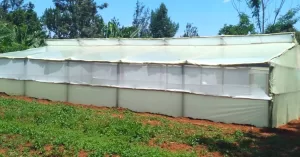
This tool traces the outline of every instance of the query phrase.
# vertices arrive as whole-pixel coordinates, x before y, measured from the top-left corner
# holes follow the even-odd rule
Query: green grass
[[[4,98],[0,98],[0,154],[7,156],[71,156],[78,155],[80,151],[84,151],[90,156],[109,156],[118,155],[123,157],[162,156],[175,156],[189,157],[205,155],[212,156],[215,151],[224,156],[243,156],[256,154],[262,156],[269,155],[273,151],[260,152],[255,148],[250,147],[250,145],[264,144],[256,136],[245,133],[241,131],[232,131],[226,130],[212,126],[200,126],[172,121],[167,118],[151,116],[142,116],[127,110],[122,111],[115,109],[96,110],[57,104],[46,105],[35,102],[28,102],[20,100]],[[189,150],[179,149],[173,150],[166,148],[161,148],[162,145],[171,145],[175,143],[184,145],[190,148]],[[46,150],[46,146],[51,146],[51,150]],[[152,125],[151,121],[157,123]],[[116,115],[121,115],[121,118]]]

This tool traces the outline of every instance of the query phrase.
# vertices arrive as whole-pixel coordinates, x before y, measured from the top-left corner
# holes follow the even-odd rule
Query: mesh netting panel
[[[0,59],[0,76],[3,78],[19,79],[34,80],[43,82],[64,83],[94,85],[111,86],[146,89],[171,90],[183,90],[196,93],[212,95],[229,96],[246,96],[254,98],[267,98],[268,84],[268,71],[264,70],[254,70],[251,68],[235,68],[213,67],[205,67],[186,65],[185,66],[177,65],[145,64],[128,64],[106,63],[92,62],[70,61],[56,61],[34,60],[28,60],[24,69],[24,60]]]

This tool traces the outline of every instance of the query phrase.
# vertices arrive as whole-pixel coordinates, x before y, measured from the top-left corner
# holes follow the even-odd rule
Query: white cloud
[[[230,0],[225,0],[222,2],[226,3],[230,2]]]

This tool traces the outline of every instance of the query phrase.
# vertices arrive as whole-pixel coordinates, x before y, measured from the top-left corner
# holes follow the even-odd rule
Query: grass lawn
[[[289,128],[281,129],[259,129],[255,127],[216,123],[205,121],[174,118],[148,114],[141,114],[122,109],[111,109],[105,108],[99,109],[80,106],[72,106],[64,104],[51,103],[47,104],[40,101],[30,100],[22,100],[15,97],[13,98],[0,96],[0,154],[4,156],[103,156],[139,157],[146,156],[152,157],[167,156],[173,157],[182,156],[190,157],[197,156],[267,156],[300,156],[300,123],[296,122],[291,124]]]

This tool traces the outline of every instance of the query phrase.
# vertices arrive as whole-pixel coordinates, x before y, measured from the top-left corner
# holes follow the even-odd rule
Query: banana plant
[[[35,32],[31,34],[28,34],[28,27],[24,25],[25,26],[20,26],[18,27],[4,22],[0,22],[0,53],[15,51],[42,46],[45,44],[44,38],[45,40],[44,32],[38,31]]]
[[[12,37],[14,33],[10,26],[7,25],[9,24],[2,22],[0,22],[0,40],[3,40],[5,38],[11,37],[10,38]]]

